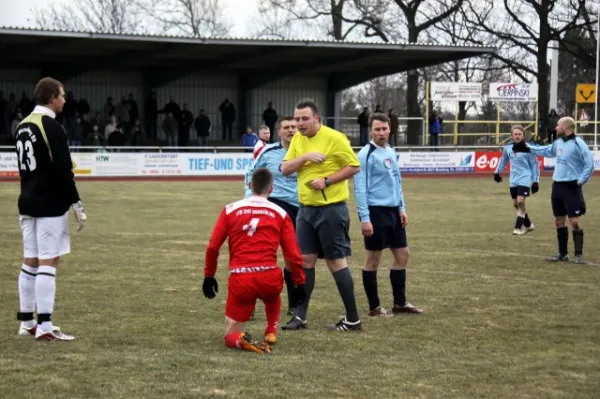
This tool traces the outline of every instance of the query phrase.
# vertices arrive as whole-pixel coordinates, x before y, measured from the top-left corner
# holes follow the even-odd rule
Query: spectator
[[[222,132],[222,140],[232,140],[232,131],[233,123],[236,117],[236,112],[234,107],[232,103],[226,98],[222,104],[220,105],[219,110],[221,112]]]
[[[15,137],[15,135],[17,128],[19,124],[22,120],[23,119],[23,115],[22,112],[18,111],[16,114],[16,115],[11,124],[10,131],[11,137]]]
[[[145,134],[143,130],[143,128],[139,120],[140,119],[136,119],[134,123],[133,131],[132,136],[132,146],[144,146],[145,144]]]
[[[358,115],[357,122],[359,125],[359,133],[360,131],[359,140],[359,144],[361,147],[366,145],[369,141],[369,107],[364,107],[362,112]]]
[[[182,147],[188,146],[190,137],[190,131],[192,127],[194,120],[193,114],[189,111],[186,103],[184,103],[183,106],[180,117],[179,136],[179,146]]]
[[[129,135],[131,129],[130,120],[131,122],[130,115],[130,111],[128,102],[123,95],[119,104],[117,104],[115,112],[117,117],[118,122],[120,123],[122,128],[121,131],[125,136]]]
[[[145,128],[148,140],[157,140],[157,117],[158,111],[157,104],[156,95],[153,91],[149,97],[144,104],[144,112]]]
[[[114,115],[110,117],[109,122],[105,127],[105,139],[107,142],[110,136],[113,132],[118,130],[118,126],[117,122],[116,117]]]
[[[112,97],[108,97],[106,103],[104,107],[104,121],[108,124],[111,120],[112,116],[115,115],[115,106],[114,106]]]
[[[104,139],[101,134],[100,132],[99,125],[97,124],[93,124],[92,129],[91,136],[89,142],[90,145],[96,147],[100,147],[104,145]]]
[[[22,112],[22,118],[26,117],[30,114],[33,109],[34,105],[32,101],[28,99],[27,92],[23,91],[22,93],[22,97],[18,105]]]
[[[194,124],[197,134],[200,146],[207,146],[207,141],[210,134],[211,126],[211,122],[209,118],[205,113],[205,109],[200,109],[198,116],[195,120]]]
[[[558,123],[559,117],[555,109],[551,109],[548,119],[548,126],[547,139],[549,144],[553,143],[556,139],[557,138],[557,134],[556,127]]]
[[[434,110],[430,118],[429,123],[430,144],[433,148],[434,151],[439,151],[439,135],[442,131],[443,117],[439,115],[438,111]]]
[[[88,102],[84,97],[80,97],[80,99],[78,103],[77,111],[82,118],[82,119],[87,115],[90,113],[91,109]]]
[[[129,93],[129,98],[127,102],[129,110],[129,119],[133,125],[137,119],[138,121],[139,117],[139,111],[138,106],[133,93]]]
[[[394,143],[391,145],[395,146],[398,146],[399,120],[399,119],[392,108],[390,108],[389,111],[388,116],[390,120],[390,140]]]
[[[9,136],[9,129],[8,101],[4,97],[4,92],[0,90],[0,137],[5,135]]]
[[[163,122],[163,131],[165,132],[167,139],[167,145],[173,147],[177,146],[178,132],[178,123],[174,116],[172,112],[168,112],[167,116]]]
[[[278,119],[278,115],[276,111],[273,107],[272,102],[268,102],[268,106],[264,111],[262,117],[263,120],[266,126],[268,127],[270,132],[275,132],[275,126]],[[273,133],[272,135],[271,133],[269,142],[273,143]],[[259,133],[260,135],[260,130]]]
[[[251,127],[247,127],[247,128],[246,132],[242,135],[241,142],[242,146],[248,148],[244,151],[246,152],[253,152],[254,147],[259,139],[255,133],[253,131]]]
[[[81,117],[77,117],[71,131],[71,138],[70,142],[71,146],[75,147],[79,147],[82,145],[83,139],[83,127]]]

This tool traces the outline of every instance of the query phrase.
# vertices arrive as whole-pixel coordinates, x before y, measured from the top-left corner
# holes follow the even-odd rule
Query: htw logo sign
[[[110,157],[107,155],[100,155],[96,156],[96,162],[110,162]]]

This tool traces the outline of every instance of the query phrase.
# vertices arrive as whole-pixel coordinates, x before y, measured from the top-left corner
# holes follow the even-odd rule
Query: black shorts
[[[274,198],[269,197],[268,200],[273,203],[284,209],[291,219],[294,225],[295,228],[296,226],[296,221],[298,213],[299,208],[282,200],[281,200]]]
[[[526,197],[530,196],[530,191],[531,193],[530,187],[524,186],[518,186],[514,187],[510,187],[510,194],[512,199],[516,199],[519,196]]]
[[[408,247],[405,227],[402,226],[398,208],[396,207],[384,207],[370,206],[369,211],[371,223],[373,226],[373,235],[370,237],[364,237],[365,248],[370,251],[379,251],[388,248],[394,249],[399,248],[404,248]]]
[[[551,201],[553,213],[555,217],[558,217],[567,215],[569,218],[583,216],[586,212],[586,204],[584,199],[582,187],[572,187],[566,182],[553,182],[552,186]]]
[[[297,219],[296,233],[299,246],[301,250],[302,254],[317,254],[320,259],[324,258],[330,260],[345,258],[351,255],[351,242],[349,234],[349,229],[350,221],[348,208],[345,202],[341,202],[322,206],[300,206]]]

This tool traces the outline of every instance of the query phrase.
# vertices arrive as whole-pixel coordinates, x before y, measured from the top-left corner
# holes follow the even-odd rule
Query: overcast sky
[[[63,3],[56,0],[0,0],[0,26],[34,27],[35,25],[32,20],[30,10],[34,8],[45,8],[51,3]],[[257,0],[221,0],[227,10],[228,19],[235,23],[234,27],[231,31],[231,35],[238,36],[246,36],[250,35],[249,28],[252,22],[252,19],[257,10]],[[66,2],[73,0],[62,0]]]

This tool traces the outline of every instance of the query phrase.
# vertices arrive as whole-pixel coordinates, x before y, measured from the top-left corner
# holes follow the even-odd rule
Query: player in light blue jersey
[[[522,235],[536,228],[529,218],[525,202],[530,193],[535,194],[539,189],[539,165],[536,155],[529,153],[520,153],[512,151],[514,146],[523,145],[525,138],[524,128],[520,125],[516,125],[511,128],[512,134],[512,142],[508,143],[504,148],[501,159],[494,173],[494,180],[498,183],[502,182],[502,178],[500,174],[504,169],[509,161],[510,163],[510,176],[509,180],[510,192],[514,207],[517,211],[517,217],[513,233],[515,235]]]
[[[360,172],[354,176],[354,190],[366,251],[366,259],[363,271],[363,284],[369,304],[369,316],[389,316],[400,313],[422,313],[422,311],[406,301],[406,266],[409,255],[405,226],[408,222],[402,188],[402,183],[396,151],[388,144],[390,132],[390,121],[387,115],[380,113],[375,113],[370,116],[369,126],[372,141],[361,149],[358,155],[360,166]],[[394,257],[390,272],[390,278],[394,299],[391,313],[381,306],[378,294],[377,271],[382,255],[382,251],[389,247]]]
[[[258,156],[248,171],[245,178],[246,198],[252,194],[249,185],[253,171],[258,168],[265,168],[271,171],[274,177],[273,190],[268,198],[268,200],[278,205],[286,211],[290,217],[295,227],[299,206],[297,183],[297,175],[294,173],[288,176],[284,176],[280,170],[282,161],[289,147],[291,141],[297,130],[295,119],[291,116],[285,116],[278,119],[280,142],[276,143],[268,144],[261,150]],[[292,306],[290,294],[293,290],[294,285],[292,279],[290,266],[286,259],[284,271],[284,279],[286,284],[288,295],[288,314],[293,315],[295,310]]]
[[[558,254],[546,259],[550,261],[568,261],[568,237],[567,216],[571,225],[574,244],[575,262],[579,264],[583,264],[583,229],[580,218],[586,213],[586,205],[583,193],[582,186],[587,183],[594,171],[593,154],[583,140],[574,133],[575,123],[572,117],[562,117],[558,122],[556,127],[558,138],[551,145],[543,146],[525,146],[515,151],[529,152],[548,158],[556,158],[556,163],[553,175],[553,180],[551,200],[557,233],[558,247]]]

